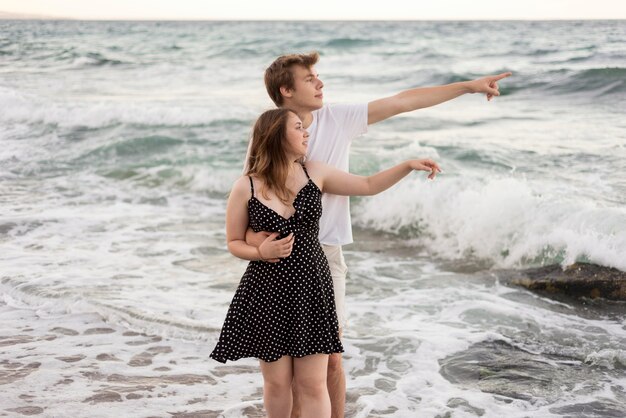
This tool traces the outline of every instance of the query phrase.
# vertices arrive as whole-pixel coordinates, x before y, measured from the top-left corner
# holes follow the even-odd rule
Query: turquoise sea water
[[[578,305],[564,305],[498,284],[492,271],[585,261],[626,271],[626,24],[622,21],[560,22],[138,22],[0,21],[0,290],[5,302],[46,312],[97,312],[114,323],[213,345],[244,264],[227,253],[224,240],[225,197],[241,168],[251,124],[260,112],[272,106],[261,83],[264,69],[279,53],[320,51],[319,71],[327,103],[369,101],[412,87],[453,82],[508,70],[515,75],[501,83],[502,96],[490,102],[475,94],[379,123],[352,145],[351,172],[370,173],[410,157],[433,157],[446,171],[432,183],[416,174],[380,196],[351,200],[356,243],[345,248],[349,266],[348,303],[352,323],[346,333],[349,404],[355,416],[414,416],[411,411],[425,411],[423,416],[477,414],[473,409],[515,416],[563,416],[587,408],[590,416],[608,416],[625,405],[625,318],[599,307],[590,314]],[[524,377],[499,376],[493,385],[453,366],[490,358],[502,365],[529,361]],[[210,392],[211,408],[236,408],[243,396],[236,387],[226,395]],[[546,378],[532,380],[538,363],[568,369],[562,375],[549,368],[537,372]],[[503,392],[503,382],[524,381]]]

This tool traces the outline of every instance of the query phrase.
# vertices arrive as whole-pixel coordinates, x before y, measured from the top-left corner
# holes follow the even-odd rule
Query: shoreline
[[[131,330],[121,323],[109,323],[98,313],[71,313],[49,314],[35,307],[13,307],[0,300],[0,387],[4,395],[0,405],[0,417],[38,416],[43,417],[171,417],[178,418],[263,417],[262,378],[256,359],[246,359],[221,365],[208,357],[213,343],[202,340],[191,341]],[[502,377],[509,391],[503,394],[493,389],[481,387],[482,380],[469,380],[462,385],[453,381],[460,376],[474,376],[455,366],[458,362],[471,364],[489,354],[488,365],[499,370],[517,363],[520,357],[534,366],[518,365],[521,373],[537,373],[535,366],[548,363],[514,344],[516,338],[491,332],[459,336],[449,354],[436,361],[446,344],[432,339],[448,321],[434,311],[409,308],[424,303],[445,288],[458,285],[470,278],[472,285],[464,290],[473,294],[486,286],[507,299],[495,298],[513,310],[517,299],[527,297],[527,292],[515,286],[499,287],[495,278],[485,274],[452,276],[447,272],[436,272],[427,267],[414,278],[421,296],[406,302],[404,296],[381,296],[388,302],[359,299],[357,282],[365,280],[364,287],[376,280],[383,291],[398,287],[399,282],[381,277],[377,279],[360,277],[359,264],[369,261],[352,260],[355,278],[350,304],[353,311],[352,324],[346,335],[347,417],[360,416],[367,411],[375,413],[381,398],[409,387],[423,391],[423,399],[404,400],[408,405],[397,404],[401,411],[408,411],[417,404],[429,411],[460,408],[480,408],[495,413],[524,408],[524,389],[542,390],[533,386],[534,379],[518,381]],[[599,382],[620,375],[621,350],[595,350],[588,359],[563,352],[559,358],[574,373],[570,378],[579,382],[591,370]],[[591,323],[611,312],[611,323],[623,317],[623,302],[609,313],[607,306],[617,302],[596,300],[597,306],[576,308],[576,304],[542,301],[538,305],[541,311],[554,313],[554,319],[561,317],[560,311]],[[372,314],[372,308],[396,300],[397,315],[409,315],[414,321],[391,322]],[[479,311],[488,312],[493,298],[486,296],[464,315],[474,315]],[[563,407],[558,401],[550,400],[542,411]],[[453,402],[444,407],[439,403],[449,397],[465,400],[460,404]],[[435,388],[422,381],[424,372],[434,382]],[[449,300],[454,311],[453,292],[441,300]],[[410,360],[425,355],[426,360],[415,364]],[[498,399],[501,394],[512,403],[502,404]],[[530,310],[525,317],[526,322],[535,315]],[[602,365],[599,369],[583,369],[597,364]],[[444,376],[442,367],[451,372],[449,377]],[[392,405],[399,400],[387,399]],[[589,395],[596,397],[595,388]]]
[[[51,417],[100,417],[123,416],[194,418],[214,418],[225,414],[224,407],[253,417],[262,416],[262,380],[256,363],[239,362],[235,365],[216,366],[208,356],[210,349],[205,342],[190,342],[130,331],[120,326],[108,324],[97,314],[67,314],[42,318],[35,310],[14,308],[0,302],[0,387],[3,391],[3,399],[0,403],[0,417],[32,416]],[[227,387],[249,387],[243,403],[229,404]],[[216,385],[223,385],[225,391],[216,390]]]

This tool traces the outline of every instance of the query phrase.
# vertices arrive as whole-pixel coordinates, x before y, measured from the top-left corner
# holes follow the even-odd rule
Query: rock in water
[[[560,265],[554,265],[511,272],[503,272],[497,276],[505,283],[523,286],[531,290],[538,290],[553,293],[561,293],[570,296],[596,298],[601,297],[606,299],[626,301],[626,273],[617,269],[585,263],[576,263],[563,269]]]

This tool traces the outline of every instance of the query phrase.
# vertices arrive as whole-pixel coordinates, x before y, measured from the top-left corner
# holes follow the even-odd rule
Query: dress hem
[[[279,358],[266,359],[259,356],[249,355],[250,356],[230,357],[223,357],[217,358],[211,355],[209,357],[219,362],[224,364],[228,361],[236,361],[245,358],[256,358],[263,361],[268,362],[273,362],[278,360],[284,356],[290,356],[296,358],[301,358],[309,355],[320,354],[326,354],[328,355],[333,354],[344,353],[343,347],[340,351],[335,350],[319,351],[308,352],[304,354],[294,355],[295,354],[286,353],[280,354]]]

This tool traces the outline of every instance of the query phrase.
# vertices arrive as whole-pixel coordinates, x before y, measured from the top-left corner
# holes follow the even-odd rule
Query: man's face
[[[323,95],[322,90],[324,86],[317,73],[314,67],[307,68],[297,65],[292,68],[294,79],[294,89],[289,91],[291,94],[291,104],[295,107],[306,110],[315,110],[320,109],[323,105]]]

